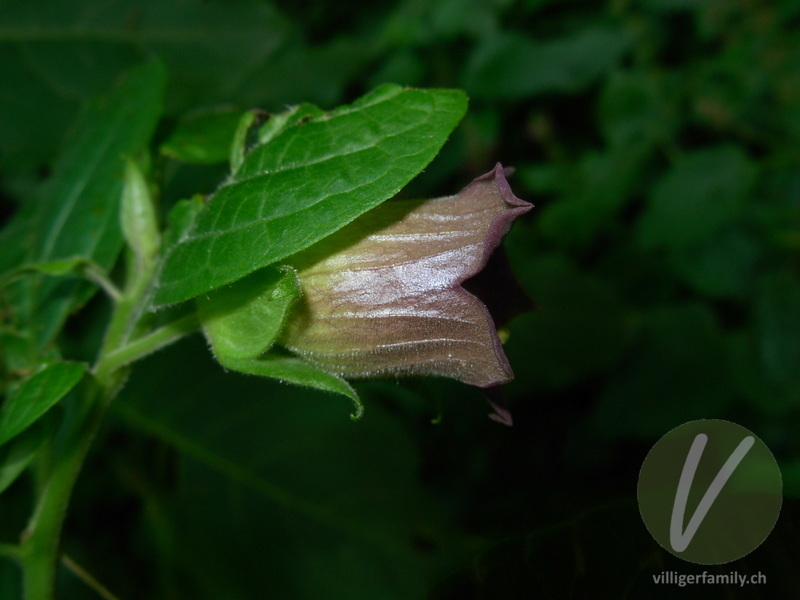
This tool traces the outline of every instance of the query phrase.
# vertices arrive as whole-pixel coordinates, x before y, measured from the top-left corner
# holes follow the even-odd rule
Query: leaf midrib
[[[366,150],[375,149],[376,144],[366,144],[344,153],[334,153],[318,159],[302,163],[292,164],[273,170],[260,172],[225,184],[219,189],[217,193],[223,189],[232,188],[241,184],[251,183],[261,178],[271,177],[278,174],[287,173],[338,159],[345,160],[350,156]],[[180,240],[176,246],[198,240],[230,233],[235,233],[258,224],[278,219],[286,215],[277,215],[267,218],[258,218],[223,229],[211,230],[196,234],[190,234]],[[422,129],[430,120],[433,110],[428,110],[429,117],[422,124],[418,124],[381,138],[386,140],[403,135],[415,129]],[[370,181],[336,194],[336,196],[346,193],[351,193],[358,189],[372,185],[384,175]],[[420,151],[396,157],[395,164],[401,159],[416,156],[424,151]],[[325,196],[301,210],[307,210],[333,196]],[[348,113],[339,113],[334,118]]]
[[[115,134],[116,128],[106,127],[106,134],[101,143],[92,144],[93,152],[90,156],[90,168],[84,170],[83,175],[75,184],[71,186],[72,190],[68,195],[66,201],[61,205],[62,209],[54,220],[53,225],[45,234],[45,244],[38,256],[37,260],[46,260],[52,258],[51,253],[56,243],[60,238],[60,234],[68,217],[73,211],[78,200],[96,174],[99,162],[107,153],[108,149],[117,138]],[[91,257],[100,238],[90,239],[87,245],[85,256]],[[113,123],[118,124],[127,111],[119,111]]]

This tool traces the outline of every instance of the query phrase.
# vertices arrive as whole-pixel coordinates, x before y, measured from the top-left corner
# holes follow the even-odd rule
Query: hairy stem
[[[24,600],[54,600],[55,578],[60,553],[59,543],[64,520],[72,492],[85,458],[108,406],[124,380],[122,367],[197,329],[198,323],[194,315],[182,318],[156,331],[130,342],[136,331],[148,300],[148,291],[155,276],[155,264],[135,264],[129,260],[129,281],[122,295],[117,302],[106,332],[106,336],[90,379],[85,380],[81,390],[64,403],[65,413],[58,435],[50,442],[49,451],[41,454],[41,485],[33,514],[21,538],[18,557],[23,569]]]
[[[62,429],[58,437],[52,442],[55,458],[32,517],[22,537],[20,556],[23,568],[23,582],[26,600],[49,600],[53,598],[60,534],[72,490],[95,433],[100,423],[106,406],[96,386],[92,386],[81,400],[81,405],[72,407],[71,414],[66,415]]]
[[[199,321],[195,312],[175,320],[148,334],[141,337],[114,351],[108,353],[95,370],[95,375],[101,379],[109,373],[138,360],[180,339],[185,336],[198,330],[199,326]]]

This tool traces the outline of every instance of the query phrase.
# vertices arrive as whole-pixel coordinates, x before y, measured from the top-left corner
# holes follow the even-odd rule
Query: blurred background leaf
[[[137,495],[145,509],[134,524],[142,540],[157,551],[153,556],[133,546],[138,560],[160,565],[161,585],[177,598],[249,598],[264,597],[407,598],[424,596],[431,574],[459,548],[452,543],[458,532],[440,500],[422,486],[417,476],[420,466],[419,451],[402,422],[377,405],[370,406],[370,425],[362,428],[349,419],[349,401],[266,380],[225,372],[214,362],[199,336],[143,363],[115,406],[123,423],[148,436],[138,441],[170,458],[165,468],[176,474],[155,487],[151,463],[135,463],[116,451],[104,459],[120,488]],[[95,556],[97,541],[78,537],[72,552]],[[161,368],[165,360],[176,366],[168,371]]]

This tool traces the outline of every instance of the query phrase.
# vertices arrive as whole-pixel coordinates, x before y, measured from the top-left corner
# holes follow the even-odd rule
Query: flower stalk
[[[124,382],[126,365],[196,330],[199,324],[194,314],[179,319],[147,335],[136,336],[157,272],[160,239],[151,199],[144,178],[131,160],[126,165],[126,183],[122,196],[122,217],[123,233],[128,243],[126,287],[116,300],[103,344],[90,377],[86,378],[73,396],[64,401],[64,414],[59,431],[39,457],[40,483],[36,505],[26,528],[22,534],[16,557],[22,567],[25,600],[53,600],[60,553],[60,537],[70,498],[88,451],[111,401]]]

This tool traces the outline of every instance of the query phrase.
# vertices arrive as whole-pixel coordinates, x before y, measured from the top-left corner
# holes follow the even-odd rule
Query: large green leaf
[[[112,266],[121,243],[118,216],[123,155],[139,152],[149,140],[160,113],[166,77],[164,66],[152,60],[131,71],[112,95],[97,102],[85,113],[76,128],[76,134],[55,167],[55,172],[39,202],[39,230],[33,250],[34,258],[39,261],[78,256],[90,257],[103,267]]]
[[[663,246],[673,249],[679,249],[708,239],[740,216],[747,200],[747,195],[756,175],[756,168],[739,146],[720,146],[691,152],[680,158],[652,189],[646,210],[639,221],[639,239],[644,248]]]
[[[395,194],[432,160],[466,110],[466,96],[458,90],[418,90],[386,85],[361,98],[356,103],[293,125],[252,150],[231,179],[217,193],[197,220],[191,233],[167,252],[155,304],[169,304],[185,300],[235,280],[309,246]]]
[[[49,365],[23,382],[8,395],[0,413],[0,446],[23,431],[47,412],[76,385],[86,371],[86,366],[80,363],[66,362],[57,362]]]
[[[476,49],[464,74],[464,87],[476,97],[492,99],[512,99],[532,95],[551,93],[574,93],[582,90],[604,74],[614,68],[631,45],[632,37],[626,30],[616,27],[590,27],[571,35],[543,42],[511,33],[503,33],[487,37],[486,41]]]
[[[149,141],[161,111],[161,102],[166,78],[163,66],[157,62],[148,62],[132,71],[110,97],[96,102],[86,111],[76,127],[74,135],[55,167],[53,176],[37,202],[35,218],[29,220],[27,260],[33,264],[66,259],[86,258],[107,269],[113,265],[122,245],[119,217],[119,208],[124,166],[123,156],[138,153]],[[27,319],[29,326],[35,327],[40,346],[46,344],[58,330],[80,295],[85,295],[86,285],[72,279],[36,277],[28,280],[23,296],[28,310]]]

